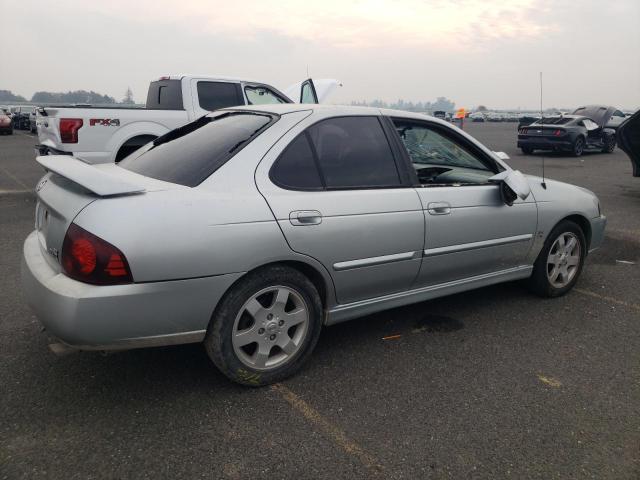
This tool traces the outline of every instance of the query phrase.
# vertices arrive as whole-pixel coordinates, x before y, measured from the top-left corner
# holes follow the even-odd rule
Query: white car
[[[71,155],[93,164],[118,162],[145,144],[214,110],[233,106],[290,103],[320,103],[340,84],[337,80],[329,79],[305,80],[287,88],[284,93],[265,83],[230,78],[183,75],[165,76],[150,83],[145,108],[136,107],[50,106],[39,108],[36,122],[39,140],[36,150],[38,155]]]

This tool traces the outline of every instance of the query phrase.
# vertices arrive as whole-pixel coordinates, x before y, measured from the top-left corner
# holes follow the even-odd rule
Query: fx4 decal
[[[120,126],[120,120],[118,119],[90,119],[89,122],[90,126],[96,126],[94,125],[103,126]]]

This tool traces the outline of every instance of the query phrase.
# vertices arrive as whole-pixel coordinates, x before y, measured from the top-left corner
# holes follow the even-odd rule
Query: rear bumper
[[[570,151],[572,148],[572,143],[570,139],[547,138],[547,137],[542,138],[538,137],[527,137],[523,138],[519,136],[517,143],[517,148],[528,148],[546,150],[565,150]]]
[[[243,274],[239,273],[194,279],[110,286],[98,286],[81,283],[53,270],[44,258],[35,232],[31,232],[24,243],[22,267],[22,280],[23,290],[29,304],[40,321],[52,335],[71,347],[87,350],[115,350],[174,344],[199,342],[203,339],[212,314],[219,300],[232,283]]]
[[[87,163],[93,164],[108,163],[113,161],[111,157],[112,153],[110,152],[92,152],[66,151],[44,144],[39,144],[35,146],[35,151],[37,156],[44,155],[69,155],[83,160]]]
[[[600,214],[600,216],[590,220],[591,226],[591,240],[589,248],[589,253],[599,248],[603,242],[607,220],[606,216]]]

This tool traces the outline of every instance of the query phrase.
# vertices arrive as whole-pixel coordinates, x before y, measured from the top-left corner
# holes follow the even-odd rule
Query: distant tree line
[[[53,92],[41,91],[34,93],[29,101],[24,96],[17,95],[8,90],[0,90],[0,103],[26,102],[39,103],[49,103],[90,104],[113,104],[118,103],[113,97],[95,92],[82,90],[63,92]],[[128,88],[121,103],[126,104],[134,104],[133,94],[130,88]]]
[[[428,101],[415,103],[410,101],[407,102],[401,99],[396,102],[390,103],[377,99],[370,102],[364,101],[352,101],[350,105],[357,106],[367,106],[379,108],[387,108],[419,112],[431,112],[440,110],[448,112],[451,112],[455,110],[455,103],[445,97],[437,97],[436,101],[430,102]]]

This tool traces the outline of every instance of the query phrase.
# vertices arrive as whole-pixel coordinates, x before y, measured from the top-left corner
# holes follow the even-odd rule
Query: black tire
[[[531,147],[521,147],[523,154],[527,155],[531,155],[534,151],[535,150]]]
[[[531,291],[540,296],[545,297],[556,297],[564,295],[574,287],[581,273],[587,253],[587,245],[584,233],[580,227],[574,222],[567,220],[563,220],[555,227],[548,236],[535,262],[532,275],[528,281],[528,286]],[[555,241],[564,233],[572,233],[577,237],[580,244],[580,260],[575,274],[569,283],[561,288],[554,286],[549,279],[547,261],[552,247]]]
[[[323,315],[323,307],[317,289],[307,277],[297,270],[286,266],[275,265],[252,272],[242,279],[228,291],[218,305],[212,317],[204,342],[205,349],[213,362],[221,372],[231,380],[242,385],[258,387],[278,382],[292,375],[300,369],[315,347],[321,331]],[[280,366],[267,370],[254,369],[242,362],[234,350],[232,340],[235,319],[247,301],[254,295],[262,290],[274,286],[283,286],[293,290],[302,297],[309,311],[307,331],[298,349],[287,362]]]
[[[603,153],[612,153],[614,150],[616,146],[616,140],[615,135],[609,135],[605,140],[605,144],[602,150]]]
[[[582,155],[584,151],[585,141],[583,137],[582,136],[578,136],[574,142],[572,146],[572,154],[574,157],[578,157]]]

